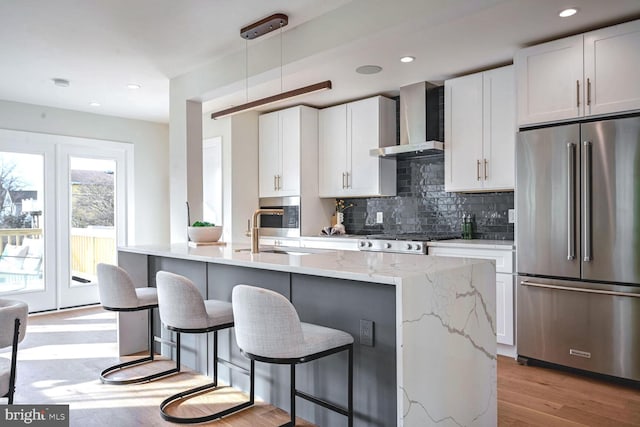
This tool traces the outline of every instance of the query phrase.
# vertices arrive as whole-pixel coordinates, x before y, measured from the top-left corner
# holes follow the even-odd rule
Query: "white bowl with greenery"
[[[193,225],[188,227],[188,235],[190,240],[197,243],[209,243],[218,242],[222,234],[222,226],[216,226],[212,223],[197,221],[193,223]]]

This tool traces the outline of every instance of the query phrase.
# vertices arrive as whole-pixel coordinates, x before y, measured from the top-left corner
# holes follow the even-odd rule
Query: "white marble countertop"
[[[493,261],[461,258],[437,257],[421,255],[331,250],[316,250],[309,254],[299,255],[290,255],[262,252],[254,255],[247,251],[247,245],[238,245],[189,247],[185,242],[171,245],[149,245],[118,247],[119,251],[166,257],[199,261],[311,275],[395,285],[401,283],[403,279],[428,275],[433,273]],[[299,248],[291,248],[292,251],[303,251]],[[278,250],[286,249],[278,246]]]
[[[428,242],[426,246],[439,247],[457,247],[464,248],[487,249],[498,249],[502,250],[515,249],[514,241],[510,240],[492,240],[472,239],[468,240],[462,239],[452,239],[450,240],[445,240]]]

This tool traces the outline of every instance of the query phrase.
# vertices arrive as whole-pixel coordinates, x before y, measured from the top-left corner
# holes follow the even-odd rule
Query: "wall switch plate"
[[[361,345],[368,346],[374,346],[374,323],[373,321],[361,319],[360,322],[360,335],[359,340]]]
[[[376,215],[376,223],[381,224],[379,223],[383,223],[383,212],[377,212]]]
[[[515,209],[509,209],[508,212],[508,223],[515,223]]]

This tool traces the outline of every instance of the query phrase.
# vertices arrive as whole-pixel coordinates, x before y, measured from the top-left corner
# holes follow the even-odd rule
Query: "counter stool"
[[[196,286],[187,278],[176,274],[161,271],[156,274],[156,284],[158,291],[159,308],[161,320],[167,329],[176,332],[177,355],[176,359],[180,364],[180,333],[203,333],[214,332],[213,382],[172,395],[163,401],[160,406],[162,419],[176,423],[202,423],[226,416],[253,405],[254,401],[254,364],[252,360],[249,371],[228,361],[218,358],[217,331],[233,327],[234,323],[233,312],[231,303],[217,300],[204,300]],[[166,412],[167,406],[183,398],[217,388],[218,363],[246,374],[250,376],[250,392],[248,401],[216,413],[199,417],[190,418],[172,416]]]
[[[290,365],[291,375],[290,395],[291,401],[290,421],[280,427],[295,427],[295,396],[347,416],[349,427],[353,427],[353,337],[348,333],[338,330],[307,323],[301,323],[294,307],[283,295],[266,289],[244,285],[238,285],[233,288],[232,299],[236,340],[242,354],[252,361]],[[295,389],[295,364],[306,363],[344,350],[348,351],[348,400],[346,409]]]
[[[113,372],[150,362],[155,361],[154,348],[153,315],[153,309],[158,307],[157,289],[149,287],[136,288],[127,272],[123,269],[114,265],[99,263],[97,269],[99,295],[102,306],[105,310],[119,312],[148,311],[148,337],[149,355],[143,358],[130,361],[112,366],[102,371],[100,377],[102,383],[118,385],[147,382],[178,372],[180,368],[178,363],[175,368],[141,377],[118,380],[106,377]]]
[[[27,322],[28,308],[27,304],[21,301],[6,299],[0,299],[0,348],[12,346],[11,359],[10,361],[0,357],[0,397],[7,397],[9,406],[13,403],[15,388],[17,357],[18,344],[25,338]]]

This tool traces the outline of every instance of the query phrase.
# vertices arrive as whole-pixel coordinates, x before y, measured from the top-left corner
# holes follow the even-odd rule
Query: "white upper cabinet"
[[[514,60],[516,66],[518,95],[518,125],[522,126],[532,124],[559,121],[640,109],[640,82],[637,78],[637,71],[640,64],[640,21],[634,21],[522,49],[516,53]]]
[[[513,67],[509,66],[445,81],[445,190],[465,192],[483,191],[514,190],[514,184],[515,110],[515,87]]]
[[[275,197],[300,196],[301,147],[306,139],[318,137],[314,133],[317,128],[317,110],[307,107],[300,106],[261,115],[259,119],[259,197]]]
[[[640,20],[590,32],[584,35],[584,48],[585,80],[587,84],[587,90],[586,115],[598,115],[640,109]]]
[[[380,96],[323,109],[319,113],[319,197],[342,197],[389,196],[396,194],[396,164],[395,159],[375,157],[370,154],[370,150],[389,145],[396,145],[396,101]]]

